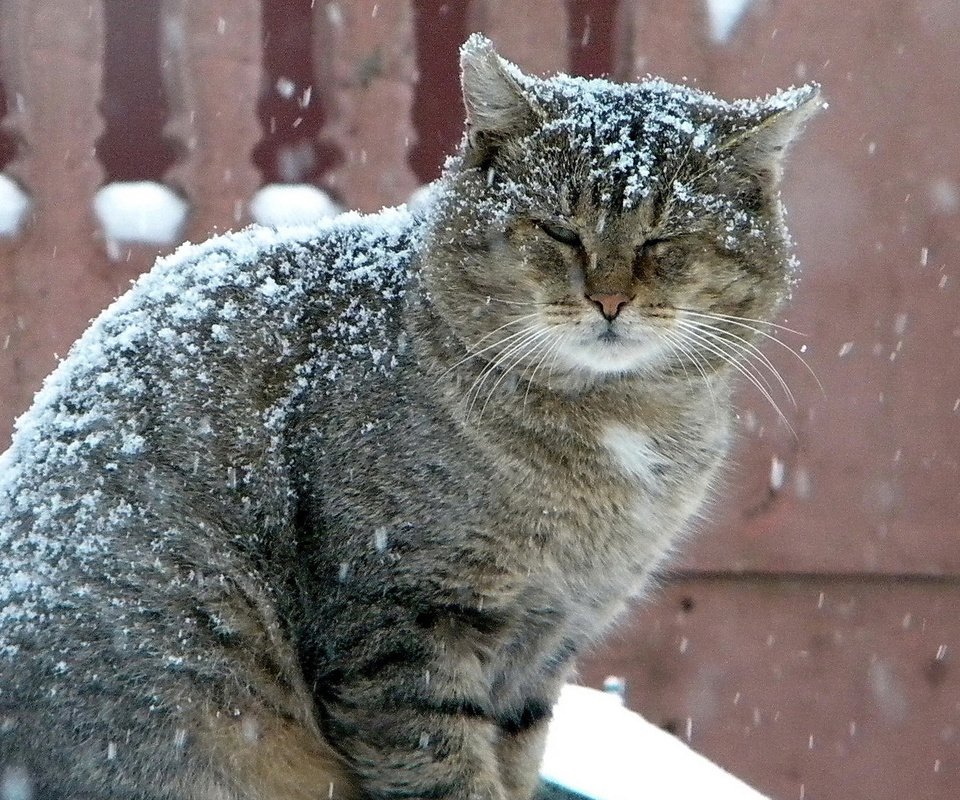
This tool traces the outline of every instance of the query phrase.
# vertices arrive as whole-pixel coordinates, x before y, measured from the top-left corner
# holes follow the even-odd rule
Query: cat
[[[475,33],[460,50],[467,133],[422,209],[345,215],[315,228],[278,231],[254,227],[177,250],[98,317],[41,389],[0,462],[0,770],[6,798],[76,798],[525,800],[533,795],[552,706],[579,652],[601,635],[649,582],[708,493],[730,440],[733,358],[755,335],[747,320],[770,320],[788,292],[794,272],[778,194],[783,152],[821,103],[816,85],[736,103],[658,80],[622,85],[600,79],[526,76]]]

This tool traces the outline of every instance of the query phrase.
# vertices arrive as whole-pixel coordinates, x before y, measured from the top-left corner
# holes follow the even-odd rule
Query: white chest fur
[[[711,470],[684,460],[681,454],[663,449],[649,433],[614,424],[607,427],[601,437],[601,443],[610,455],[610,466],[632,486],[632,497],[622,523],[630,530],[637,547],[637,555],[653,570],[669,556],[680,532],[699,507],[706,491]]]
[[[601,441],[612,457],[614,466],[622,471],[645,490],[656,495],[663,493],[671,468],[670,460],[656,446],[654,441],[648,434],[630,429],[620,425],[609,425],[603,433]]]

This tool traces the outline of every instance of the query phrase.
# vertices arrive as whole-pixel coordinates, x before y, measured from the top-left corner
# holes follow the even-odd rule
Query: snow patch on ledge
[[[412,192],[407,201],[407,205],[411,212],[418,215],[426,213],[434,203],[437,196],[439,183],[435,181],[421,186]]]
[[[544,780],[594,800],[635,800],[639,797],[664,798],[709,798],[713,800],[767,800],[761,794],[691,749],[680,740],[625,708],[617,694],[575,685],[566,685],[554,710],[541,771]]]
[[[189,210],[189,204],[169,187],[154,181],[112,182],[101,188],[94,197],[94,209],[108,244],[108,250],[114,258],[119,243],[139,243],[153,245],[170,245],[179,242]]]
[[[284,227],[294,225],[307,225],[336,216],[343,210],[330,196],[320,189],[310,184],[270,184],[263,187],[254,194],[249,207],[252,218],[259,224],[274,227]]]
[[[16,237],[23,228],[32,205],[30,198],[17,182],[5,175],[0,174],[0,236],[9,237]]]
[[[729,41],[734,31],[754,2],[754,0],[705,0],[710,29],[711,40],[717,43],[724,43]]]

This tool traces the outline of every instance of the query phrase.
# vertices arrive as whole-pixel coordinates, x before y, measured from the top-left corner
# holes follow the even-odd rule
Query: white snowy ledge
[[[106,239],[111,257],[119,257],[117,245],[137,243],[152,245],[170,245],[179,242],[189,210],[189,204],[172,189],[160,183],[148,181],[110,183],[101,188],[94,197],[94,209]]]
[[[338,215],[342,210],[324,191],[310,184],[268,184],[256,192],[250,202],[250,214],[256,222],[266,226],[277,227],[308,225]]]
[[[31,200],[17,182],[5,175],[0,174],[0,236],[7,237],[15,237],[21,232],[31,208]]]
[[[641,797],[658,798],[709,798],[713,800],[767,800],[764,796],[691,749],[678,739],[625,708],[617,695],[569,684],[564,689],[553,713],[541,774],[546,781],[594,800],[636,800]]]

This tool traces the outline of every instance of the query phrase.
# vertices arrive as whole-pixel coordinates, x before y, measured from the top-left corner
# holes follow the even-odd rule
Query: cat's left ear
[[[466,111],[468,160],[473,165],[481,163],[506,141],[532,132],[538,123],[539,116],[535,102],[525,91],[518,80],[519,70],[497,54],[490,40],[479,34],[472,34],[462,46],[460,53],[462,91]]]
[[[806,123],[827,105],[822,98],[819,84],[811,84],[777,93],[756,104],[736,128],[719,146],[719,151],[732,154],[741,169],[760,178],[769,185],[776,186],[780,181],[784,156],[792,143],[796,140]]]

